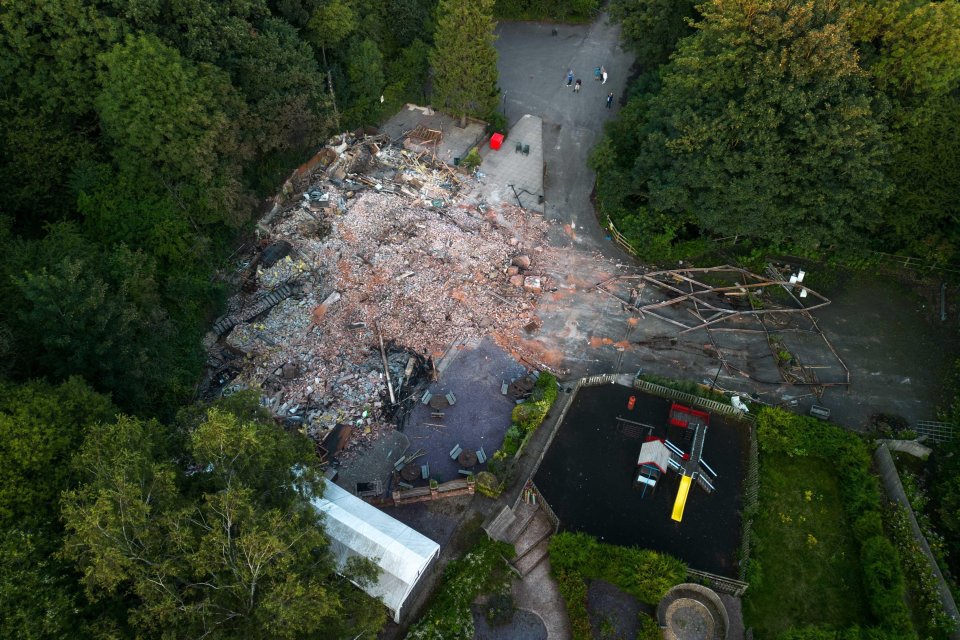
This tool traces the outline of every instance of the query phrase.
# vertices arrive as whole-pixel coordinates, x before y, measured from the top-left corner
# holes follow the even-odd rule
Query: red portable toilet
[[[495,150],[499,150],[501,147],[504,139],[504,135],[500,133],[495,133],[491,136],[490,143],[490,147]]]

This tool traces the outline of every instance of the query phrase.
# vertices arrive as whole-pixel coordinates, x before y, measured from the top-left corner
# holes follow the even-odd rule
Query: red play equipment
[[[693,409],[684,405],[674,402],[671,406],[669,413],[668,420],[669,424],[677,427],[695,429],[701,426],[709,426],[709,414],[705,412]]]
[[[635,406],[636,400],[636,396],[630,396],[627,405],[628,410],[633,410]]]

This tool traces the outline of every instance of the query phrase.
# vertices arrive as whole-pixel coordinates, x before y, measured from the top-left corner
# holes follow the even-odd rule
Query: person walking
[[[567,75],[567,81],[566,86],[570,86],[573,84],[574,78],[574,74],[572,70],[573,69],[569,69]]]
[[[581,86],[582,84],[580,79],[577,79],[574,88],[574,93],[579,93],[581,90]]]
[[[601,84],[605,84],[607,80],[608,76],[606,70],[603,70],[602,73],[602,80]]]
[[[610,109],[612,107],[614,96],[613,92],[611,92],[607,95],[606,102],[606,108]]]
[[[595,68],[594,73],[595,80],[598,81],[601,79],[602,69],[603,68],[599,66]]]

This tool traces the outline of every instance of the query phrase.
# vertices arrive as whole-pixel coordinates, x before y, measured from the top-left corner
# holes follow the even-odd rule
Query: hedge
[[[908,608],[905,602],[905,586],[897,550],[884,533],[879,481],[871,472],[872,460],[869,448],[857,435],[826,422],[807,417],[795,415],[779,409],[765,409],[758,415],[757,426],[761,452],[821,458],[831,464],[839,476],[847,519],[860,546],[860,558],[869,607],[879,626],[888,637],[915,637]]]
[[[657,604],[671,587],[686,580],[687,566],[680,560],[659,552],[636,548],[607,545],[586,534],[562,532],[552,537],[549,548],[551,571],[558,582],[560,592],[565,601],[575,640],[588,640],[592,637],[587,609],[587,594],[586,579],[601,579],[613,584],[625,592],[648,604]]]
[[[529,398],[523,403],[515,406],[512,412],[512,424],[505,434],[504,443],[495,455],[498,461],[514,456],[543,421],[558,396],[557,380],[553,375],[543,371],[537,380]]]

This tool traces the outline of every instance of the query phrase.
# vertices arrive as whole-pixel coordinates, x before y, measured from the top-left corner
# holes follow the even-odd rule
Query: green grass
[[[760,583],[754,579],[745,597],[744,608],[747,625],[753,627],[758,640],[770,640],[790,628],[811,625],[828,625],[838,629],[867,624],[869,617],[858,548],[845,517],[840,484],[835,472],[829,463],[813,457],[791,457],[781,454],[769,454],[761,456],[759,507],[754,523],[755,544],[752,561],[760,564]]]

